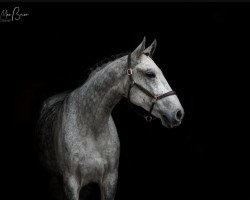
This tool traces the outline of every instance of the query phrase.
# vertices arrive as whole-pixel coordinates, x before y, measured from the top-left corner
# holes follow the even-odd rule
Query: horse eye
[[[147,72],[145,73],[148,78],[155,78],[156,76],[157,75],[153,72]]]

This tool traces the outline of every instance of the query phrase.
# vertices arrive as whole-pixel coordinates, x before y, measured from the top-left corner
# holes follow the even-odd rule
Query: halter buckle
[[[131,76],[133,74],[133,70],[130,68],[131,69],[127,69],[127,75]]]
[[[153,118],[151,117],[153,116],[148,116],[150,115],[144,117],[147,122],[151,122]]]

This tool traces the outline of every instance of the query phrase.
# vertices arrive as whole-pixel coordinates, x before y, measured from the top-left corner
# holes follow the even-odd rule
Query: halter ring
[[[133,74],[133,70],[130,68],[128,69],[127,70],[127,75],[131,76]]]
[[[151,118],[153,117],[148,115],[143,118],[145,118],[147,122],[151,122],[153,118]]]

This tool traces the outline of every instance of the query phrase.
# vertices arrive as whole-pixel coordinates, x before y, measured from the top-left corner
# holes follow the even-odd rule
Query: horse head
[[[131,103],[141,107],[149,112],[149,116],[145,116],[147,120],[151,120],[153,116],[154,117],[159,118],[165,127],[170,128],[180,125],[181,122],[184,116],[184,111],[182,106],[175,92],[171,88],[169,84],[163,74],[161,70],[155,63],[152,58],[157,44],[155,39],[149,47],[145,48],[145,36],[141,43],[132,53],[128,55],[128,63],[127,74],[130,78],[128,80],[129,84],[129,88],[127,97]]]

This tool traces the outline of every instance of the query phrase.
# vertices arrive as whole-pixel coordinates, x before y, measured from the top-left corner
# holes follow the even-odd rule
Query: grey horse
[[[172,90],[161,71],[152,59],[152,56],[156,47],[156,40],[147,48],[145,48],[145,37],[136,49],[129,54],[116,59],[108,63],[92,72],[84,84],[72,91],[56,95],[49,98],[43,104],[38,125],[38,133],[40,144],[42,148],[42,153],[45,164],[49,169],[62,177],[65,198],[69,200],[78,200],[81,188],[93,182],[99,185],[102,200],[114,200],[118,176],[119,154],[120,145],[117,130],[111,115],[114,106],[124,97],[128,98],[131,103],[141,107],[150,113],[146,118],[151,121],[152,117],[159,118],[165,127],[171,128],[180,124],[184,115],[184,111],[176,95]]]

